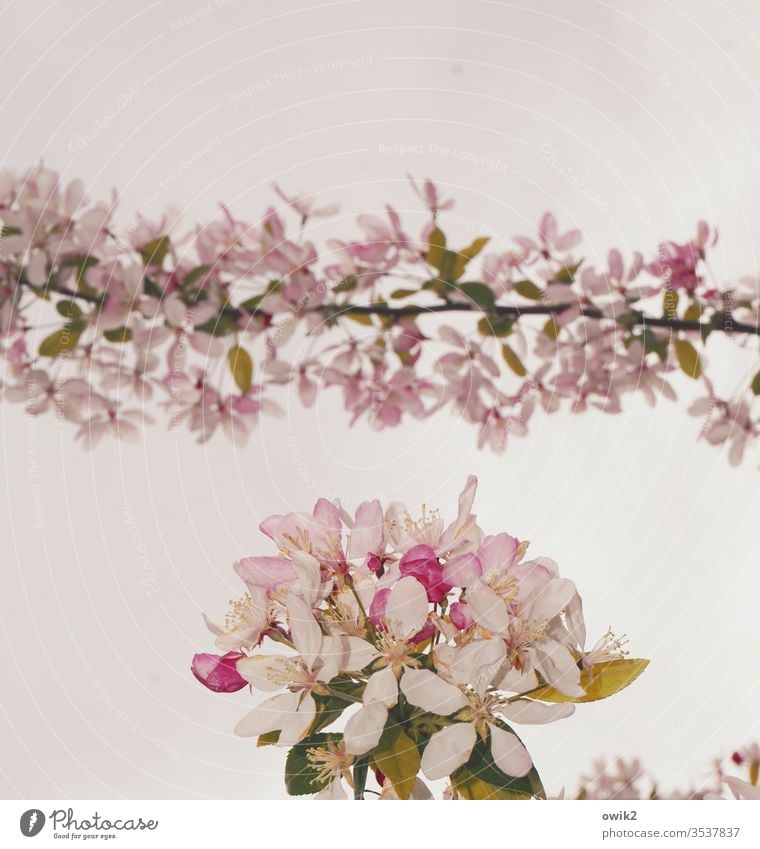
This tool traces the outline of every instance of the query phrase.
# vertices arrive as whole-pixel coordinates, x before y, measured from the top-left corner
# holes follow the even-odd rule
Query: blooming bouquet
[[[760,332],[758,285],[753,277],[723,286],[713,278],[707,258],[718,234],[702,221],[690,238],[663,242],[648,253],[612,251],[602,265],[590,263],[579,229],[562,229],[552,214],[544,213],[534,234],[495,239],[491,232],[460,244],[450,233],[461,222],[433,183],[412,184],[426,210],[412,227],[393,208],[357,217],[357,232],[313,242],[312,223],[335,213],[338,207],[284,194],[253,223],[239,219],[225,206],[216,219],[189,232],[177,232],[176,214],[138,218],[120,234],[113,223],[114,203],[90,203],[79,180],[64,185],[56,173],[38,166],[21,175],[0,171],[0,356],[4,357],[3,397],[35,415],[50,412],[77,428],[77,437],[90,447],[108,435],[137,440],[141,424],[160,411],[173,429],[187,428],[202,442],[221,430],[242,444],[264,413],[281,414],[277,390],[291,389],[308,408],[322,388],[340,392],[350,421],[365,420],[376,430],[431,416],[447,406],[476,428],[478,444],[502,452],[511,438],[525,435],[536,412],[621,412],[626,397],[636,392],[653,405],[659,396],[676,399],[671,377],[679,370],[704,386],[689,412],[702,420],[700,433],[708,443],[727,447],[730,461],[737,464],[760,431],[755,401],[760,383],[752,341]],[[709,378],[706,344],[716,334],[751,354],[737,386],[727,389]],[[297,331],[306,342],[295,354],[287,342]]]
[[[415,517],[396,501],[383,509],[378,499],[361,503],[352,517],[336,503],[320,499],[311,512],[270,516],[259,526],[278,546],[279,556],[244,557],[234,566],[248,591],[232,604],[223,626],[206,619],[221,654],[196,653],[191,667],[196,677],[211,690],[230,693],[249,685],[254,693],[273,693],[237,723],[236,734],[258,738],[258,744],[288,747],[285,781],[290,795],[316,794],[328,798],[364,798],[372,774],[384,798],[430,798],[430,791],[421,778],[449,780],[447,795],[464,799],[545,798],[545,791],[531,757],[512,726],[519,723],[544,724],[571,716],[576,704],[601,699],[620,691],[641,673],[649,661],[628,658],[623,643],[609,632],[590,650],[583,649],[586,638],[581,599],[573,582],[559,575],[557,565],[548,558],[525,559],[528,544],[504,532],[486,536],[472,512],[477,480],[471,476],[459,498],[457,517],[447,526],[437,511],[425,508]],[[341,720],[342,730],[328,730]]]

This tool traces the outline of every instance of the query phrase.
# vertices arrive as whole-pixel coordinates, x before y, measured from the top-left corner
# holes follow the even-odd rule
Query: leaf
[[[677,291],[669,288],[663,292],[663,317],[670,319],[675,319],[677,316],[677,308],[679,299],[679,295]]]
[[[523,297],[530,300],[540,301],[544,298],[544,293],[542,289],[530,280],[520,280],[515,283],[514,286],[515,291]]]
[[[309,761],[309,750],[324,747],[329,743],[339,743],[342,739],[342,735],[336,734],[323,734],[311,734],[289,750],[286,760],[285,771],[285,782],[288,795],[295,796],[318,793],[330,780],[319,780],[319,770]]]
[[[390,293],[390,298],[395,299],[402,299],[416,294],[418,292],[416,290],[406,289],[397,289]]]
[[[119,327],[121,328],[112,329],[104,331],[103,335],[108,341],[116,343],[128,343],[132,338],[133,334],[131,329],[126,327]]]
[[[371,757],[374,766],[390,780],[399,799],[408,799],[415,785],[420,767],[421,757],[417,746],[411,738],[396,726],[392,731],[386,731],[381,738],[376,751]]]
[[[673,343],[677,360],[683,372],[693,379],[699,378],[701,374],[701,364],[700,355],[691,343],[685,339],[675,339]]]
[[[362,313],[355,313],[348,311],[341,314],[347,318],[359,324],[366,326],[373,326],[372,316]]]
[[[150,297],[160,299],[163,297],[163,291],[153,280],[146,276],[143,282],[144,293]]]
[[[140,252],[143,263],[146,267],[151,266],[161,267],[170,247],[170,239],[167,235],[151,240],[140,247]]]
[[[77,269],[75,274],[78,286],[85,284],[85,277],[86,271],[90,268],[98,265],[100,261],[97,257],[86,255],[76,257],[71,257],[64,260],[60,263],[62,268],[71,267]]]
[[[330,725],[338,719],[346,708],[355,702],[348,699],[343,699],[332,696],[324,696],[314,694],[314,698],[317,705],[317,713],[311,728],[312,733],[318,732]]]
[[[514,324],[514,318],[508,315],[489,314],[478,321],[478,329],[482,336],[490,336],[503,338],[510,335]]]
[[[185,289],[190,288],[198,279],[207,274],[210,269],[209,265],[200,265],[187,272],[182,281],[182,287]]]
[[[75,320],[66,323],[40,342],[39,351],[40,356],[49,357],[55,357],[76,347],[80,337],[86,328],[87,322],[80,320]]]
[[[666,339],[659,337],[649,328],[645,328],[640,337],[632,337],[635,338],[640,338],[647,353],[655,352],[662,361],[665,362],[667,358],[668,343]]]
[[[207,333],[216,337],[223,337],[232,334],[238,330],[237,322],[230,314],[222,313],[214,317],[203,323],[195,326],[196,330]]]
[[[468,762],[451,776],[452,783],[465,799],[489,799],[524,800],[532,798],[546,799],[546,794],[540,777],[534,765],[526,776],[518,777],[508,776],[496,765],[491,754],[489,737],[486,741],[479,739],[475,746]],[[503,730],[516,733],[507,723],[497,719],[496,724]]]
[[[760,395],[760,371],[754,377],[751,384],[751,388],[754,395]]]
[[[494,307],[495,303],[495,296],[492,290],[486,284],[478,282],[466,282],[457,287],[460,291],[478,306],[487,309]]]
[[[530,692],[530,698],[548,702],[563,702],[584,703],[596,701],[609,697],[621,691],[639,677],[650,662],[645,659],[636,659],[623,658],[614,660],[596,663],[590,668],[582,670],[580,684],[587,692],[583,697],[574,697],[568,696],[549,686]]]
[[[431,232],[428,239],[428,243],[427,262],[433,267],[440,271],[443,263],[446,244],[446,236],[439,228],[435,227]]]
[[[338,294],[350,292],[357,288],[358,282],[358,278],[354,275],[348,275],[339,283],[333,288],[333,292]]]
[[[228,364],[234,380],[242,394],[246,394],[251,387],[253,375],[253,362],[250,355],[245,349],[238,345],[233,345],[228,352]]]
[[[695,303],[688,306],[683,315],[684,320],[692,321],[696,321],[700,320],[702,313],[702,309],[700,305]]]
[[[486,244],[490,241],[490,237],[478,237],[467,247],[459,250],[451,260],[450,279],[452,281],[458,280],[463,274],[468,263],[483,250]]]
[[[274,731],[268,732],[259,736],[257,740],[257,747],[263,747],[271,745],[276,745],[279,740],[280,734],[280,730],[276,730]]]
[[[527,372],[521,360],[514,350],[507,344],[504,343],[502,345],[502,355],[504,360],[510,369],[519,377],[524,377],[527,373]]]
[[[72,300],[61,300],[56,303],[56,309],[58,313],[64,317],[72,319],[81,317],[82,311],[78,304]]]
[[[565,284],[572,284],[576,273],[584,261],[582,258],[579,262],[571,266],[564,267],[555,275],[554,282]]]
[[[558,338],[560,327],[553,316],[551,316],[544,325],[542,329],[544,334],[555,341]]]
[[[368,757],[364,756],[355,761],[352,771],[354,783],[354,799],[359,800],[363,799],[369,770],[369,761]]]

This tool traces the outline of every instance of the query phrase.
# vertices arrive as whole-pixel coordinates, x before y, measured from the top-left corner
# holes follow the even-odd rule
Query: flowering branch
[[[678,370],[702,384],[705,393],[688,411],[703,420],[700,436],[715,445],[730,444],[729,459],[736,464],[760,430],[755,398],[760,392],[760,373],[744,375],[726,392],[708,377],[708,343],[715,333],[758,358],[752,339],[760,334],[758,287],[750,278],[723,289],[712,279],[706,255],[718,236],[702,221],[689,242],[661,242],[652,258],[611,250],[606,268],[595,268],[577,254],[580,231],[561,232],[552,214],[543,215],[535,237],[515,236],[507,249],[490,253],[485,235],[458,249],[451,247],[443,230],[451,205],[429,181],[415,188],[429,211],[418,237],[409,236],[395,210],[358,217],[359,237],[348,241],[331,238],[320,251],[307,237],[315,220],[335,213],[335,207],[318,207],[312,199],[281,196],[282,209],[269,208],[257,224],[242,222],[224,208],[218,218],[191,233],[175,235],[167,217],[152,222],[140,217],[121,238],[113,231],[113,206],[89,203],[78,180],[63,186],[57,174],[39,167],[19,176],[0,173],[0,356],[4,357],[3,397],[35,414],[51,411],[77,427],[77,436],[91,446],[108,433],[134,440],[154,407],[164,413],[172,428],[186,427],[204,441],[220,429],[242,444],[263,413],[282,414],[276,391],[292,388],[309,408],[322,388],[338,388],[352,423],[362,419],[378,430],[451,407],[478,430],[478,444],[501,452],[511,437],[524,435],[536,410],[620,413],[625,395],[640,393],[653,405],[659,396],[676,399],[670,380]],[[291,235],[285,219],[292,212],[297,225]],[[447,314],[462,316],[456,326],[444,323]]]
[[[621,691],[639,676],[649,661],[628,658],[624,643],[609,631],[589,650],[584,649],[585,631],[581,600],[573,583],[559,576],[557,565],[546,557],[524,560],[528,545],[505,533],[487,537],[471,512],[478,481],[471,476],[459,499],[457,518],[446,526],[437,512],[424,509],[416,520],[395,501],[384,510],[377,500],[362,502],[352,517],[338,505],[320,498],[312,512],[271,516],[259,526],[276,544],[280,555],[245,557],[234,565],[247,590],[231,607],[223,626],[206,619],[221,655],[202,653],[193,656],[192,674],[212,692],[234,692],[250,685],[253,692],[271,694],[236,724],[237,735],[288,748],[285,782],[290,795],[364,799],[366,792],[378,792],[382,798],[432,798],[419,773],[432,780],[448,778],[450,797],[466,799],[546,798],[541,778],[512,724],[543,724],[571,716],[576,704],[600,700]],[[266,638],[288,631],[292,653],[272,652]],[[366,789],[371,774],[380,790]],[[340,720],[342,730],[324,731]]]

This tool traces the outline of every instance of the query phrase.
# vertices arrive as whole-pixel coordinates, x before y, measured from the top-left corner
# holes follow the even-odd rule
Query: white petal
[[[393,634],[402,639],[410,637],[421,630],[427,618],[429,608],[426,591],[422,584],[413,577],[407,575],[395,583],[389,595],[385,611],[385,617],[389,627]]]
[[[288,614],[288,623],[290,627],[293,642],[296,649],[303,657],[310,669],[320,651],[322,643],[322,632],[319,625],[314,618],[311,606],[293,594],[289,594],[286,603]]]
[[[242,677],[256,688],[268,693],[283,689],[283,675],[287,675],[288,671],[287,659],[283,656],[271,655],[256,655],[239,660],[236,667]]]
[[[333,781],[315,795],[314,799],[325,800],[347,800],[348,796],[344,788],[340,779],[338,778]]]
[[[571,703],[558,703],[550,704],[529,700],[518,700],[502,707],[500,713],[507,719],[515,723],[528,724],[545,724],[568,717],[574,713],[575,705]]]
[[[534,671],[522,672],[512,667],[496,685],[497,689],[515,693],[523,693],[536,688],[540,685],[538,677]]]
[[[571,604],[573,600],[578,594],[574,583],[568,579],[560,578],[553,578],[548,585],[539,592],[531,605],[531,618],[538,620],[550,620]]]
[[[298,694],[288,692],[274,696],[256,707],[240,720],[235,727],[234,733],[241,737],[255,736],[281,729],[283,720],[297,710],[299,701]]]
[[[489,587],[480,581],[476,581],[467,591],[466,596],[474,619],[481,626],[494,633],[506,633],[509,620],[507,608],[503,600]]]
[[[283,720],[278,745],[285,746],[294,745],[306,736],[312,725],[316,714],[316,704],[311,694],[306,694],[300,701],[297,711],[289,713]]]
[[[305,602],[311,607],[318,601],[321,581],[319,561],[308,553],[301,551],[294,551],[292,555],[292,562],[298,576],[298,589]]]
[[[459,688],[446,682],[432,671],[423,669],[406,669],[400,678],[400,687],[409,702],[413,705],[429,712],[444,716],[449,715],[468,705],[467,699]]]
[[[491,744],[491,753],[496,764],[505,774],[515,777],[520,777],[526,775],[532,767],[532,759],[523,745],[514,734],[491,724],[490,728]]]
[[[530,650],[530,654],[534,655],[536,668],[548,683],[567,696],[576,697],[584,696],[585,692],[580,685],[580,670],[574,657],[566,647],[552,640],[545,638],[537,642]]]
[[[344,731],[344,739],[347,753],[354,755],[362,755],[373,749],[377,744],[381,736],[388,717],[387,708],[381,702],[373,702],[363,706],[353,715],[349,718]]]
[[[492,682],[499,672],[506,657],[506,647],[504,641],[498,637],[484,641],[476,641],[456,648],[450,660],[448,676],[454,683],[471,686],[479,693],[484,693],[487,686]]]
[[[390,667],[386,667],[370,675],[363,694],[363,703],[368,704],[375,701],[383,703],[388,708],[395,706],[398,700],[398,681],[393,671]]]
[[[426,777],[432,780],[447,777],[469,760],[473,748],[477,740],[477,735],[473,726],[468,723],[455,723],[433,734],[424,751],[421,762],[421,768]]]

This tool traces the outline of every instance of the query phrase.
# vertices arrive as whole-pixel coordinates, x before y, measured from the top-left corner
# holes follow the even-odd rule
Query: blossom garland
[[[220,429],[242,444],[263,413],[281,414],[276,388],[293,387],[306,407],[314,404],[319,388],[338,388],[351,423],[364,418],[375,430],[396,426],[409,417],[422,420],[448,406],[476,427],[478,444],[501,452],[511,437],[524,435],[536,409],[620,413],[625,395],[637,392],[653,405],[657,397],[676,398],[670,379],[678,367],[705,389],[689,411],[702,420],[701,437],[715,445],[727,444],[730,461],[737,464],[760,428],[753,400],[760,391],[760,373],[746,375],[734,393],[719,393],[706,373],[705,344],[717,332],[744,347],[759,334],[757,282],[748,278],[724,289],[711,279],[706,257],[718,235],[702,221],[691,240],[662,242],[651,257],[611,250],[606,268],[594,268],[578,254],[582,234],[576,229],[563,232],[550,212],[542,216],[535,236],[516,236],[508,250],[489,251],[486,236],[458,249],[449,244],[443,220],[452,206],[430,181],[413,185],[429,213],[419,236],[411,236],[395,210],[357,216],[358,235],[329,239],[320,250],[308,237],[313,220],[334,214],[337,208],[279,192],[281,207],[268,209],[257,223],[243,222],[224,206],[216,219],[186,235],[172,233],[169,216],[153,221],[141,217],[120,237],[112,224],[113,204],[88,202],[80,180],[64,185],[58,174],[39,166],[21,175],[0,171],[0,352],[4,358],[3,397],[34,414],[52,412],[77,426],[77,437],[92,446],[108,433],[135,441],[139,425],[160,409],[172,428],[189,428],[202,442]],[[292,361],[287,342],[297,329],[310,349]],[[447,315],[461,314],[464,321],[446,324]]]
[[[250,685],[254,694],[273,694],[237,722],[236,734],[288,749],[285,780],[290,795],[316,794],[327,798],[364,798],[371,772],[384,798],[430,798],[420,772],[429,780],[448,779],[453,798],[475,799],[545,798],[545,791],[531,757],[513,728],[514,723],[544,724],[571,716],[576,704],[606,698],[628,685],[643,671],[649,661],[627,658],[624,643],[609,632],[590,650],[583,649],[586,637],[581,600],[573,581],[560,577],[556,563],[548,558],[524,559],[529,544],[503,532],[487,537],[471,512],[478,481],[471,476],[459,498],[457,517],[446,526],[437,511],[424,508],[416,519],[396,501],[384,509],[378,500],[362,502],[352,517],[337,505],[320,498],[311,514],[297,512],[268,517],[259,528],[276,543],[279,555],[245,557],[234,565],[247,590],[231,607],[223,625],[207,620],[221,654],[196,653],[191,668],[197,679],[214,692],[233,692]],[[343,729],[325,731],[340,721]]]

